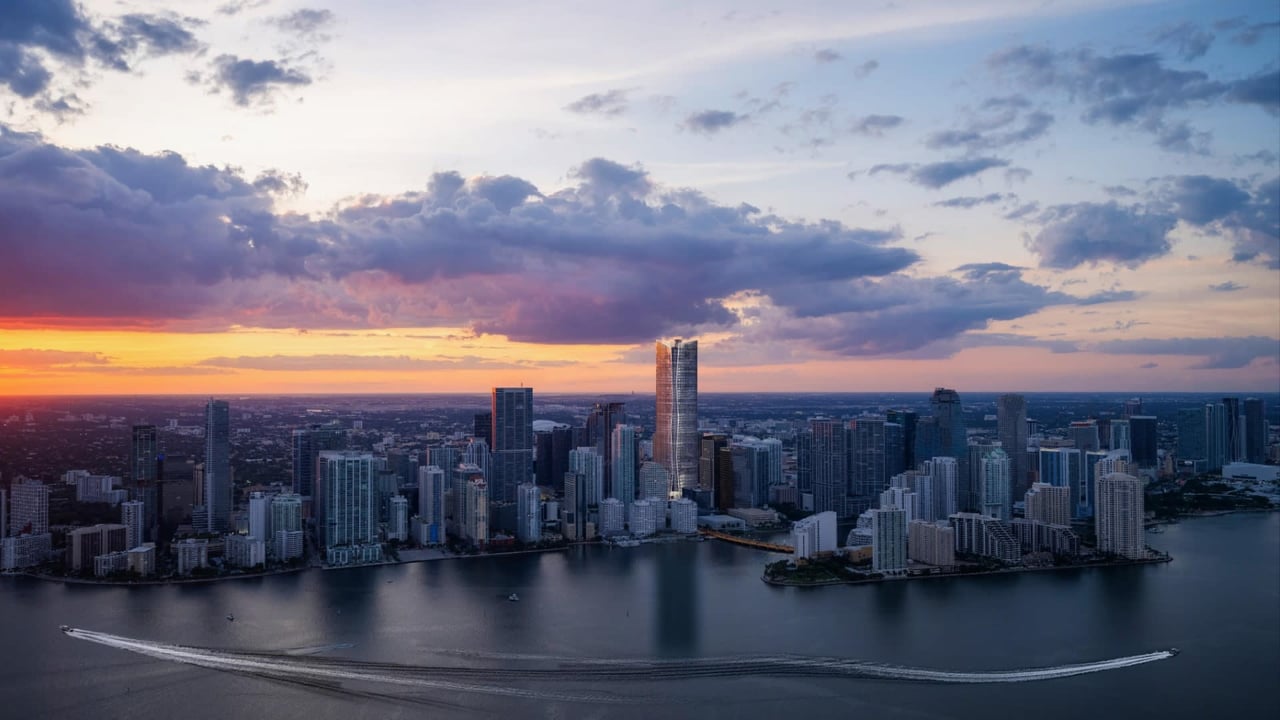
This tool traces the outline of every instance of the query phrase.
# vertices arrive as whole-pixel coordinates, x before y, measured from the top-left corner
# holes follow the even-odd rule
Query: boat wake
[[[1178,651],[1167,650],[1104,660],[1048,667],[1005,670],[959,671],[900,666],[841,658],[786,655],[653,660],[572,658],[563,656],[441,651],[439,655],[451,656],[466,663],[414,665],[355,660],[347,658],[299,655],[295,652],[251,652],[176,645],[68,627],[63,632],[70,637],[154,658],[212,669],[293,682],[334,684],[346,681],[537,700],[594,703],[636,702],[637,696],[559,689],[553,686],[606,680],[622,683],[755,676],[897,680],[934,683],[1011,683],[1041,681],[1127,668],[1172,658]],[[512,682],[528,683],[537,687],[513,687]]]

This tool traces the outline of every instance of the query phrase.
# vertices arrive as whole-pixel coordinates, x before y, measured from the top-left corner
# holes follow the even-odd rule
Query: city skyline
[[[1280,376],[1280,71],[1280,13],[1272,2],[921,2],[908,7],[816,2],[781,10],[757,2],[635,7],[604,2],[588,13],[510,3],[429,9],[410,3],[331,7],[299,0],[191,0],[176,14],[162,1],[20,0],[4,11],[0,93],[0,227],[0,395],[162,394],[399,393],[526,385],[548,392],[646,392],[654,340],[699,338],[702,391],[905,391],[933,385],[983,391],[1273,391]]]

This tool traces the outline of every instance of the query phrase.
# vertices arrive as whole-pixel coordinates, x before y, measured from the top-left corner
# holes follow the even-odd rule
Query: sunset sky
[[[520,383],[548,392],[653,392],[653,340],[698,337],[702,391],[867,390],[1278,390],[1280,371],[1280,5],[1264,2],[980,1],[856,2],[381,2],[9,0],[0,6],[0,394],[171,393],[467,392]]]

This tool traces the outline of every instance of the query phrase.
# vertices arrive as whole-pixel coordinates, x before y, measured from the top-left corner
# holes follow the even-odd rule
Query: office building
[[[639,474],[640,494],[640,499],[656,499],[665,500],[671,483],[669,473],[663,465],[655,462],[647,462],[641,465]]]
[[[1078,499],[1083,494],[1082,486],[1085,481],[1084,459],[1080,450],[1075,448],[1041,448],[1039,454],[1039,474],[1040,482],[1056,486],[1069,488],[1073,517],[1077,515]]]
[[[813,507],[816,512],[834,512],[842,518],[851,514],[846,506],[848,479],[848,435],[846,424],[839,420],[826,418],[815,418],[809,421],[812,435],[812,443],[810,467],[812,476],[813,496]]]
[[[569,463],[569,471],[583,475],[585,479],[585,503],[588,508],[598,506],[604,495],[603,459],[594,447],[584,446],[570,452]]]
[[[656,409],[652,459],[669,470],[671,483],[667,497],[681,497],[684,489],[697,487],[701,436],[698,427],[697,377],[698,361],[698,341],[684,341],[677,339],[668,344],[660,341],[655,344],[656,358]]]
[[[1000,448],[995,448],[985,453],[980,460],[981,496],[980,510],[983,514],[995,517],[1006,522],[1011,519],[1010,487],[1010,457]]]
[[[532,423],[533,419],[533,392],[531,388],[508,388],[494,387],[491,394],[492,430],[492,444],[488,445],[492,451],[492,483],[488,491],[490,500],[496,502],[507,502],[514,499],[516,487],[531,482],[534,454]]]
[[[128,480],[131,486],[145,486],[152,485],[159,480],[159,454],[157,428],[153,425],[133,425],[131,429],[131,435],[128,476]]]
[[[574,429],[567,425],[556,423],[546,430],[535,432],[537,484],[552,488],[554,492],[563,493],[563,476],[568,470],[568,454],[574,447]]]
[[[951,567],[955,565],[955,530],[949,525],[915,520],[908,523],[908,539],[907,546],[910,560],[940,567]]]
[[[586,539],[585,534],[588,512],[587,499],[587,478],[581,473],[570,471],[564,477],[563,534],[568,541],[581,541]]]
[[[1263,399],[1255,398],[1244,399],[1242,416],[1244,420],[1244,459],[1246,463],[1255,464],[1261,464],[1265,462],[1269,433],[1269,428],[1265,412]]]
[[[720,468],[720,451],[729,446],[729,439],[727,435],[712,433],[704,433],[700,440],[699,471],[699,488],[714,493],[719,486]]]
[[[1132,440],[1131,425],[1128,419],[1115,419],[1110,422],[1109,429],[1110,438],[1109,447],[1112,450],[1120,450],[1132,453]]]
[[[618,424],[611,430],[609,442],[610,448],[611,469],[609,473],[610,482],[608,496],[618,499],[622,503],[625,511],[636,497],[639,462],[638,440],[635,427],[624,424]]]
[[[859,417],[849,422],[849,493],[855,505],[850,514],[857,514],[870,507],[874,500],[887,485],[885,419],[876,417]]]
[[[791,544],[794,549],[794,557],[798,559],[807,559],[822,553],[831,553],[837,550],[837,514],[833,511],[823,511],[794,522],[791,529]]]
[[[905,470],[917,468],[917,462],[914,452],[917,433],[918,414],[914,411],[900,410],[891,410],[886,413],[886,422],[901,427],[901,454],[900,463],[896,458],[891,467],[902,469],[893,472],[886,470],[887,474],[891,476]],[[889,463],[887,459],[887,468]]]
[[[1206,434],[1206,409],[1201,406],[1178,408],[1176,417],[1178,436],[1176,449],[1178,459],[1182,461],[1190,461],[1203,460],[1207,459]]]
[[[729,448],[733,478],[733,503],[731,507],[742,508],[761,508],[768,503],[768,484],[770,472],[769,448],[758,441],[745,441]]]
[[[1101,449],[1101,440],[1096,420],[1072,421],[1068,428],[1068,436],[1071,440],[1074,447],[1084,452],[1089,451],[1096,451]]]
[[[1229,436],[1227,410],[1223,403],[1209,403],[1204,406],[1205,447],[1206,469],[1210,472],[1219,472],[1223,466],[1229,461],[1229,447],[1228,442]]]
[[[872,564],[874,572],[889,574],[898,574],[907,567],[907,524],[905,511],[894,508],[871,509],[873,521]]]
[[[812,470],[813,452],[813,435],[811,429],[804,429],[796,433],[795,455],[796,477],[796,485],[798,494],[811,494],[813,490],[813,474]],[[800,506],[799,500],[796,507]]]
[[[517,528],[516,535],[520,541],[529,544],[538,542],[541,538],[541,492],[538,487],[532,483],[527,483],[517,488]]]
[[[473,416],[473,437],[484,440],[489,447],[493,447],[493,412],[478,413]]]
[[[955,458],[958,465],[957,478],[968,478],[967,431],[960,399],[958,394],[955,390],[944,388],[936,388],[930,400],[933,422],[928,424],[927,429],[918,424],[916,458],[948,457]],[[958,505],[963,504],[958,494],[953,501]],[[958,486],[953,489],[958,493],[962,489]]]
[[[427,465],[418,467],[418,504],[420,521],[426,525],[425,534],[426,545],[444,543],[446,527],[446,474],[443,469],[434,465]]]
[[[143,544],[145,513],[145,504],[139,501],[128,501],[121,504],[121,524],[126,527],[125,549],[137,547]]]
[[[622,502],[615,498],[607,498],[599,504],[599,534],[606,538],[624,533],[625,523],[625,508]]]
[[[601,497],[616,497],[613,487],[613,467],[614,463],[612,434],[617,426],[626,424],[625,402],[596,402],[586,418],[587,444],[596,448],[597,452],[603,459],[603,483],[604,493]]]
[[[1224,464],[1242,459],[1244,453],[1243,446],[1244,442],[1243,423],[1239,398],[1225,397],[1221,401],[1224,409],[1226,453],[1224,457]]]
[[[1130,455],[1133,463],[1138,467],[1143,469],[1154,468],[1158,466],[1158,433],[1157,420],[1154,416],[1134,415],[1129,418],[1131,441]]]
[[[207,515],[205,531],[211,533],[225,533],[231,528],[230,519],[233,502],[233,488],[231,475],[229,405],[227,401],[211,399],[206,405],[205,414],[204,504]]]
[[[1132,559],[1140,559],[1146,556],[1144,537],[1144,482],[1135,476],[1123,473],[1111,473],[1098,478],[1095,523],[1098,551]]]
[[[71,571],[77,572],[92,571],[94,567],[93,561],[96,556],[127,550],[126,546],[128,529],[123,524],[99,524],[94,526],[72,530],[67,535],[67,545]]]
[[[41,535],[49,532],[49,522],[48,518],[50,490],[43,482],[19,476],[10,488],[10,510],[9,533],[14,536],[27,535]]]
[[[1029,471],[1027,453],[1028,442],[1027,407],[1025,397],[1019,394],[1004,394],[997,399],[997,436],[1002,448],[1009,455],[1011,499],[1021,495],[1030,483],[1028,479]]]
[[[273,530],[271,523],[272,517],[272,505],[275,495],[261,492],[252,492],[249,501],[249,512],[248,535],[264,542],[270,541]]]
[[[1069,525],[1072,517],[1072,508],[1070,488],[1061,486],[1056,486],[1045,483],[1034,483],[1025,495],[1025,519],[1056,525]]]

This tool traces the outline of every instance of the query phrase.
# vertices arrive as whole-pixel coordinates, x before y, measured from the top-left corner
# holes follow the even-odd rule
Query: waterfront
[[[1273,513],[1187,520],[1148,540],[1177,559],[1173,563],[807,590],[769,587],[759,581],[762,553],[721,543],[682,543],[626,548],[584,545],[565,552],[279,576],[212,585],[115,588],[63,585],[18,578],[0,579],[0,606],[6,650],[0,669],[0,688],[15,716],[85,718],[177,712],[188,718],[227,716],[271,707],[274,717],[465,717],[475,710],[562,717],[643,717],[656,711],[672,717],[772,717],[790,711],[810,717],[984,717],[1035,710],[1046,718],[1117,714],[1268,716],[1280,709],[1274,683],[1280,655],[1280,515]],[[909,684],[895,681],[761,677],[630,683],[596,682],[578,690],[645,697],[635,704],[600,705],[435,691],[397,692],[398,701],[328,687],[314,687],[178,665],[65,638],[56,629],[61,623],[130,637],[236,650],[279,650],[330,647],[324,656],[415,664],[439,662],[441,649],[583,657],[696,658],[792,653],[959,670],[1028,668],[1100,660],[1177,647],[1184,652],[1172,660],[1080,677],[996,686]]]

